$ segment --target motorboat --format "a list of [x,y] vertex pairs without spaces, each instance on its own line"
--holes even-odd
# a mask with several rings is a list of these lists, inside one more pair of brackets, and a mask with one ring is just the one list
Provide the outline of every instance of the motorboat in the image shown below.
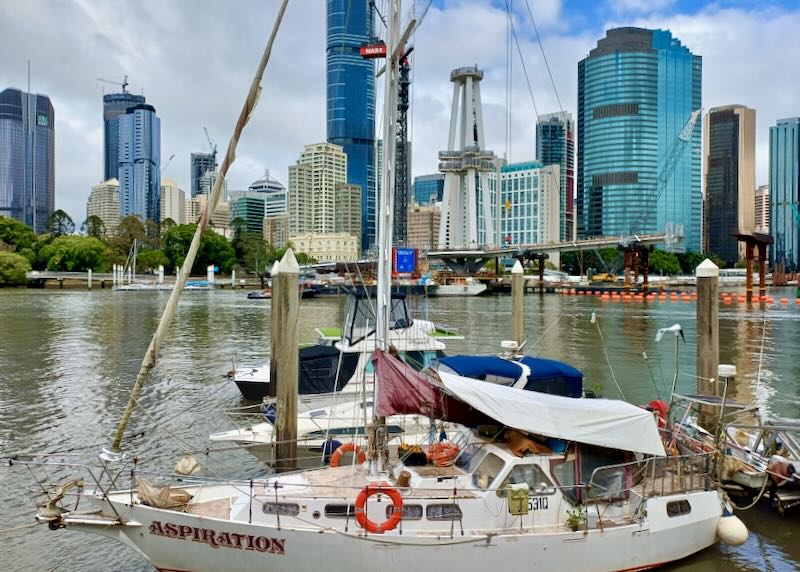
[[[299,349],[299,412],[328,405],[336,392],[342,400],[350,399],[364,389],[357,382],[371,383],[372,375],[370,355],[375,346],[375,315],[373,298],[362,292],[352,292],[348,295],[343,328],[317,328],[319,337],[316,344]],[[416,364],[419,370],[429,365],[447,349],[443,341],[464,339],[456,330],[436,327],[431,321],[410,318],[405,295],[395,291],[392,295],[392,320],[389,336],[390,341],[408,363]],[[269,362],[235,365],[232,378],[245,399],[259,401],[273,396]]]

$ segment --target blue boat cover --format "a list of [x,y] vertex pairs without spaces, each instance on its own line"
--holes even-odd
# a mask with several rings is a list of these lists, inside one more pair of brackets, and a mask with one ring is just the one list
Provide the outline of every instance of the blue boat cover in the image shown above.
[[531,369],[531,373],[528,377],[528,381],[524,389],[569,397],[581,397],[583,390],[583,375],[581,371],[563,362],[529,356],[525,356],[520,360]]
[[503,378],[508,380],[506,385],[510,385],[517,381],[522,373],[522,368],[514,362],[495,356],[456,355],[440,358],[440,362],[459,375],[475,379],[486,380],[492,381],[496,383],[501,381],[495,378]]

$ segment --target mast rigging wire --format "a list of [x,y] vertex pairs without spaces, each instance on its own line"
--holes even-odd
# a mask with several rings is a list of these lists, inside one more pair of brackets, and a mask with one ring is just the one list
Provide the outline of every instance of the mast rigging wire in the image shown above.
[[201,238],[209,223],[210,214],[214,211],[219,200],[226,174],[236,157],[235,152],[241,134],[257,104],[261,89],[261,81],[271,54],[273,45],[289,0],[283,0],[248,93],[232,134],[220,172],[208,201],[202,211],[200,219],[179,275],[163,313],[161,319],[143,359],[127,405],[113,438],[112,449],[119,450],[121,441],[128,423],[150,370],[154,367],[161,344],[173,317],[184,286],[193,266],[199,249]]

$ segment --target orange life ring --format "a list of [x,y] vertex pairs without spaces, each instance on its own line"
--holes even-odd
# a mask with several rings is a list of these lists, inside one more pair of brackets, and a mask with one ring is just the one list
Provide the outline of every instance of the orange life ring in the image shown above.
[[[380,534],[392,530],[398,525],[402,518],[403,508],[403,501],[402,497],[398,491],[385,482],[379,482],[377,483],[371,483],[361,490],[355,501],[355,512],[356,520],[360,527],[371,533]],[[391,516],[385,521],[381,523],[375,523],[368,518],[364,509],[367,499],[371,496],[380,493],[385,494],[392,500],[393,510]]]
[[366,455],[360,447],[351,442],[339,446],[330,457],[330,467],[338,467],[340,463],[341,458],[344,453],[351,452],[355,453],[357,462],[357,464],[363,464],[366,460]]

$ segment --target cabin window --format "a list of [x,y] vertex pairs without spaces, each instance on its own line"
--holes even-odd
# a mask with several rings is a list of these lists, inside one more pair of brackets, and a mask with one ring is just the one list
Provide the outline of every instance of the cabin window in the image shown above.
[[573,503],[578,503],[578,489],[576,486],[576,456],[573,449],[562,459],[551,461],[551,473],[556,480],[566,498]]
[[[402,520],[421,520],[423,516],[423,510],[422,505],[408,504],[404,504],[402,508]],[[394,511],[394,506],[390,503],[386,508],[386,515],[387,519],[393,515]]]
[[588,446],[581,446],[580,458],[582,481],[589,485],[586,490],[587,498],[591,500],[607,500],[624,498],[627,494],[626,471],[623,465],[626,461],[625,453],[619,450]]
[[472,481],[475,486],[483,490],[488,490],[499,474],[503,469],[505,464],[503,460],[495,454],[489,453],[480,463],[472,476]]
[[290,503],[284,503],[264,502],[262,505],[263,514],[292,516],[296,516],[300,513],[300,508],[298,504]]
[[348,505],[344,504],[330,504],[325,506],[325,517],[334,518],[355,517],[355,506],[351,504]]
[[690,504],[688,500],[682,500],[676,501],[668,502],[666,506],[667,514],[670,517],[674,517],[679,516],[686,515],[691,513],[691,508]]
[[458,505],[451,503],[446,504],[435,504],[427,505],[426,510],[426,516],[428,520],[437,521],[445,521],[462,520],[462,511]]
[[535,464],[521,464],[513,467],[508,476],[499,488],[502,489],[507,485],[512,484],[528,484],[529,494],[540,495],[548,495],[556,493],[553,484],[541,467]]

